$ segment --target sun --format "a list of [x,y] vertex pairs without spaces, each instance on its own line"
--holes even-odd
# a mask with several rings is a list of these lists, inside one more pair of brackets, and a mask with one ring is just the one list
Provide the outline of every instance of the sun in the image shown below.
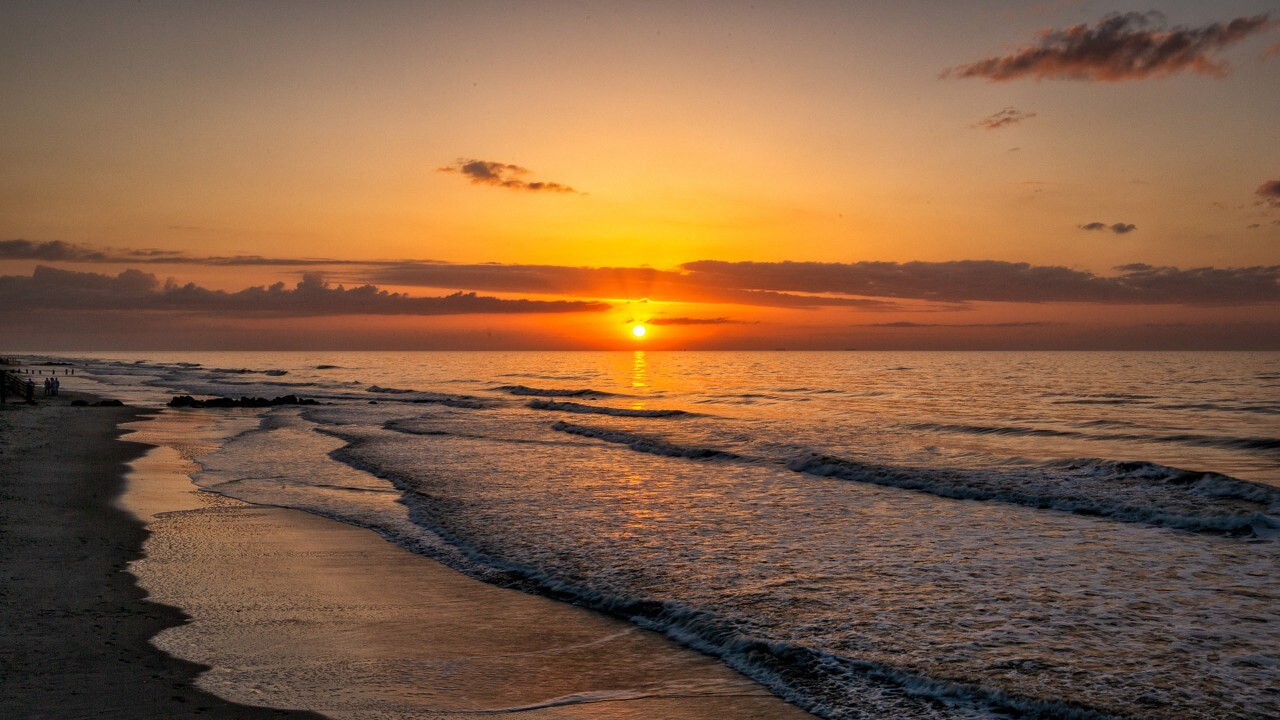
[[637,338],[643,338],[646,334],[647,330],[644,325],[637,324],[633,327],[631,331],[633,335]]

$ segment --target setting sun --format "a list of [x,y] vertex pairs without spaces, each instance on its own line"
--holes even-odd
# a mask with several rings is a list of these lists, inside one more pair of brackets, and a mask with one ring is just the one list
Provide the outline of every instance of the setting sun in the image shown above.
[[632,334],[637,338],[641,338],[645,336],[647,331],[646,327],[642,325],[637,325],[632,328]]

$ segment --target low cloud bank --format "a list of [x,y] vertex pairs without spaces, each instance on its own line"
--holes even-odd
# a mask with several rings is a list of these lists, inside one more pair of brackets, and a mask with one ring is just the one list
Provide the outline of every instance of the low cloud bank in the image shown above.
[[990,302],[1067,302],[1149,304],[1242,305],[1280,301],[1280,265],[1237,268],[1206,267],[1185,269],[1138,264],[1120,266],[1112,276],[1063,267],[1001,261],[891,262],[824,263],[820,262],[733,262],[706,260],[683,264],[674,270],[488,264],[480,265],[446,264],[411,265],[373,270],[371,279],[386,284],[548,294],[601,298],[646,298],[665,301],[759,305],[796,308],[850,306],[870,310],[900,309],[895,300],[921,300],[945,303]]
[[286,288],[283,282],[234,292],[207,289],[191,283],[180,285],[172,281],[162,283],[155,275],[132,269],[113,275],[72,271],[40,265],[31,276],[0,276],[0,305],[15,311],[72,310],[188,311],[241,316],[403,315],[436,315],[587,312],[609,309],[603,302],[504,299],[460,292],[440,297],[414,297],[401,293],[391,293],[369,284],[350,288],[332,286],[318,274],[308,272],[294,288]]

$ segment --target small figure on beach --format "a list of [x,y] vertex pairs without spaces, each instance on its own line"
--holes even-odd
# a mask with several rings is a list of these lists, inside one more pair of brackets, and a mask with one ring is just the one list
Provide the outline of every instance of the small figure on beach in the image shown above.
[[60,382],[57,377],[50,378],[50,383],[53,396],[58,396],[60,392]]
[[52,394],[52,387],[50,379],[46,378],[43,382],[43,396],[47,397]]

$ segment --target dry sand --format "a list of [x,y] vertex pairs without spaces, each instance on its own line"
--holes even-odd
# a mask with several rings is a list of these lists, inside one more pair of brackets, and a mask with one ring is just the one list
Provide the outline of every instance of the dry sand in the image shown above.
[[[115,424],[137,416],[131,409],[39,407],[3,412],[0,428],[14,431],[0,448],[4,622],[0,717],[276,717],[276,712],[246,705],[307,708],[334,718],[451,718],[495,713],[544,718],[812,718],[711,658],[678,646],[655,633],[573,606],[484,584],[389,543],[370,531],[293,510],[253,505],[197,490],[184,474],[193,468],[180,443],[141,454],[144,446],[116,440]],[[148,521],[149,536],[134,519],[112,506],[126,461],[134,467],[120,505]],[[173,608],[148,602],[123,568],[128,561],[153,600],[181,607],[192,620]],[[196,414],[156,422],[191,423]],[[145,559],[137,550],[145,537]]]

